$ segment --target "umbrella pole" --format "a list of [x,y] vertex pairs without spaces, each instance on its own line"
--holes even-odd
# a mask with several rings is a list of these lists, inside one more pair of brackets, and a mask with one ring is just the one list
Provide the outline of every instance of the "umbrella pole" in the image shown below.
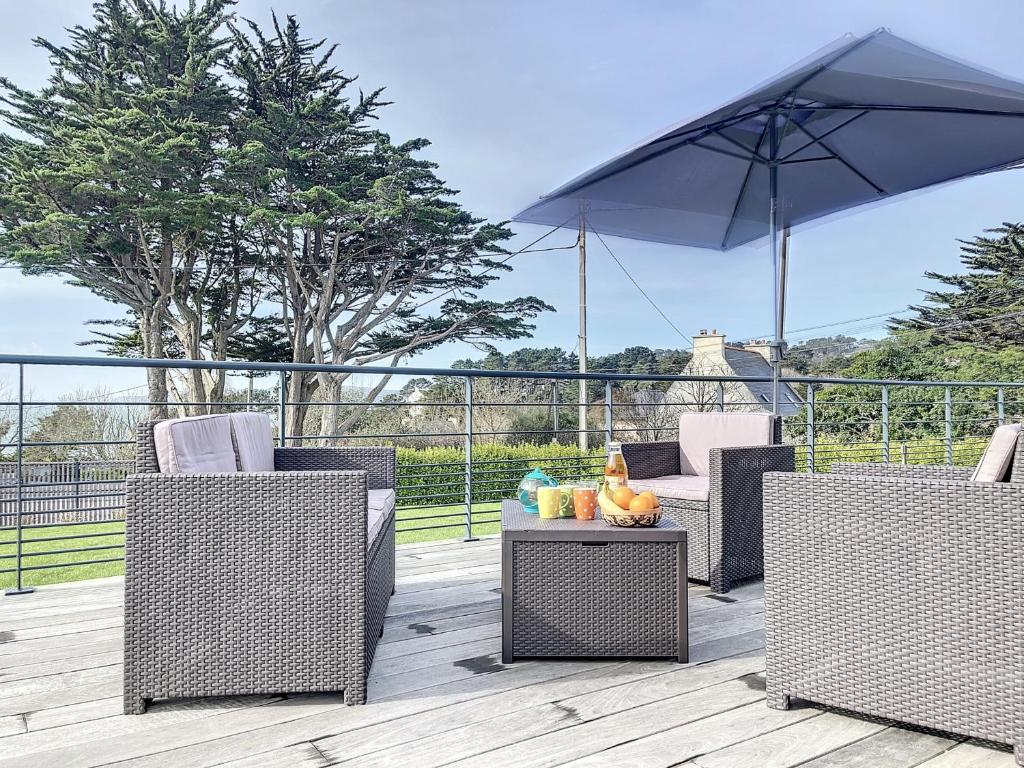
[[772,112],[769,116],[768,130],[769,134],[769,222],[770,250],[773,269],[774,291],[775,338],[771,348],[772,380],[772,411],[776,414],[780,413],[781,350],[784,319],[784,283],[780,279],[780,270],[778,240],[777,198],[778,190],[777,142],[776,115]]
[[[579,373],[587,373],[587,326],[586,293],[587,289],[586,272],[586,232],[585,203],[581,200],[579,206],[579,222],[578,241],[579,263],[579,314],[578,337]],[[588,401],[587,388],[588,382],[584,379],[579,379],[578,440],[581,453],[586,454],[589,449],[589,434],[587,430],[587,411]]]
[[781,372],[783,357],[784,326],[785,322],[788,274],[788,260],[790,229],[786,226],[782,231],[778,273],[775,340],[775,353],[773,357],[773,410],[776,414],[780,414],[781,384]]

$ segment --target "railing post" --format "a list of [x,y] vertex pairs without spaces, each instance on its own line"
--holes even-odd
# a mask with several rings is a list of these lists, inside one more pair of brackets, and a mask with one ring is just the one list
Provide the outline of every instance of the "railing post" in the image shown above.
[[465,381],[465,445],[464,456],[465,464],[464,468],[465,476],[465,536],[464,541],[475,541],[472,526],[473,481],[472,476],[473,461],[472,457],[473,449],[473,378],[466,376]]
[[73,461],[72,468],[74,487],[74,494],[75,500],[74,507],[76,511],[80,509],[82,503],[81,492],[81,462],[76,456]]
[[613,398],[612,384],[610,380],[605,380],[605,446],[607,451],[613,438],[613,407],[612,396]]
[[278,442],[280,447],[286,447],[285,437],[286,429],[287,375],[285,371],[279,371],[279,396],[278,415],[279,425],[278,423],[279,433]]
[[947,386],[944,390],[944,413],[945,435],[945,460],[947,465],[953,465],[953,435],[952,412],[952,388]]
[[24,442],[24,364],[18,363],[17,435],[16,486],[15,587],[6,591],[5,595],[15,595],[28,594],[34,592],[34,588],[24,586],[22,582],[23,577],[22,568],[23,546],[23,464]]
[[558,382],[557,380],[553,381],[552,400],[552,420],[553,428],[552,443],[556,445],[558,441],[559,423],[559,405]]
[[720,412],[724,412],[725,398],[725,390],[723,381],[718,381],[716,388],[716,410]]
[[1005,395],[1003,386],[1002,387],[997,388],[997,426],[1003,426],[1005,423]]
[[881,420],[882,442],[882,459],[885,464],[890,463],[890,414],[889,393],[888,386],[884,385],[881,388]]
[[807,452],[807,467],[809,473],[815,473],[815,390],[813,384],[809,384],[807,388],[807,396],[806,400],[807,412],[806,446]]

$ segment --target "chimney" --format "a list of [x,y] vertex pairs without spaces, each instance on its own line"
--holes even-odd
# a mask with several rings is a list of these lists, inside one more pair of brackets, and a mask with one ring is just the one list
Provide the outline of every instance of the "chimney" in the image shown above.
[[706,329],[701,329],[698,335],[693,337],[693,364],[702,365],[720,366],[724,360],[725,335],[717,333],[717,329],[713,329],[709,334]]
[[767,339],[753,339],[744,344],[744,349],[760,354],[766,361],[771,362],[771,341]]

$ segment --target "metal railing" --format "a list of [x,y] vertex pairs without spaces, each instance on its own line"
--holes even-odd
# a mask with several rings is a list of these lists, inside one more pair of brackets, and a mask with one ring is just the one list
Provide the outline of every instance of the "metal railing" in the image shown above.
[[[0,578],[13,594],[26,589],[26,583],[104,574],[116,570],[123,557],[123,478],[132,469],[133,421],[145,417],[149,407],[262,410],[274,417],[279,445],[387,443],[400,447],[397,524],[400,540],[442,536],[473,538],[481,531],[494,532],[497,501],[514,493],[522,474],[539,465],[564,482],[599,477],[608,441],[674,439],[680,410],[768,410],[748,386],[770,382],[770,377],[513,371],[336,366],[0,355],[0,382],[13,380],[15,397],[0,402]],[[783,380],[804,402],[787,404],[785,439],[797,447],[799,469],[825,472],[836,461],[976,462],[993,428],[1024,414],[1024,382],[895,381],[785,376]],[[268,400],[240,397],[218,401],[151,403],[144,399],[32,399],[26,395],[26,373],[62,367],[223,371],[236,374],[277,374]],[[288,399],[290,377],[319,373],[426,378],[455,384],[434,399],[386,397],[368,403],[355,396],[332,401],[293,402]],[[365,408],[367,414],[404,414],[381,428],[366,414],[345,435],[324,435],[311,418],[294,434],[287,430],[295,408]],[[80,409],[127,409],[119,430],[51,435],[41,424],[59,419],[61,406],[69,417]],[[592,397],[585,431],[574,423],[576,403],[559,390],[575,386],[586,380]],[[585,452],[573,447],[582,431],[599,438],[601,448]]]

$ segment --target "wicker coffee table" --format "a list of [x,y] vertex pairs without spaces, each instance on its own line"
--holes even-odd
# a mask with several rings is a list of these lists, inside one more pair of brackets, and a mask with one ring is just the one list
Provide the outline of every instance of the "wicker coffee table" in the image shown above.
[[688,660],[687,558],[686,530],[664,517],[656,528],[612,528],[598,517],[593,522],[568,519],[543,519],[525,512],[517,500],[505,500],[501,509],[503,664],[525,657],[671,657],[685,664]]

